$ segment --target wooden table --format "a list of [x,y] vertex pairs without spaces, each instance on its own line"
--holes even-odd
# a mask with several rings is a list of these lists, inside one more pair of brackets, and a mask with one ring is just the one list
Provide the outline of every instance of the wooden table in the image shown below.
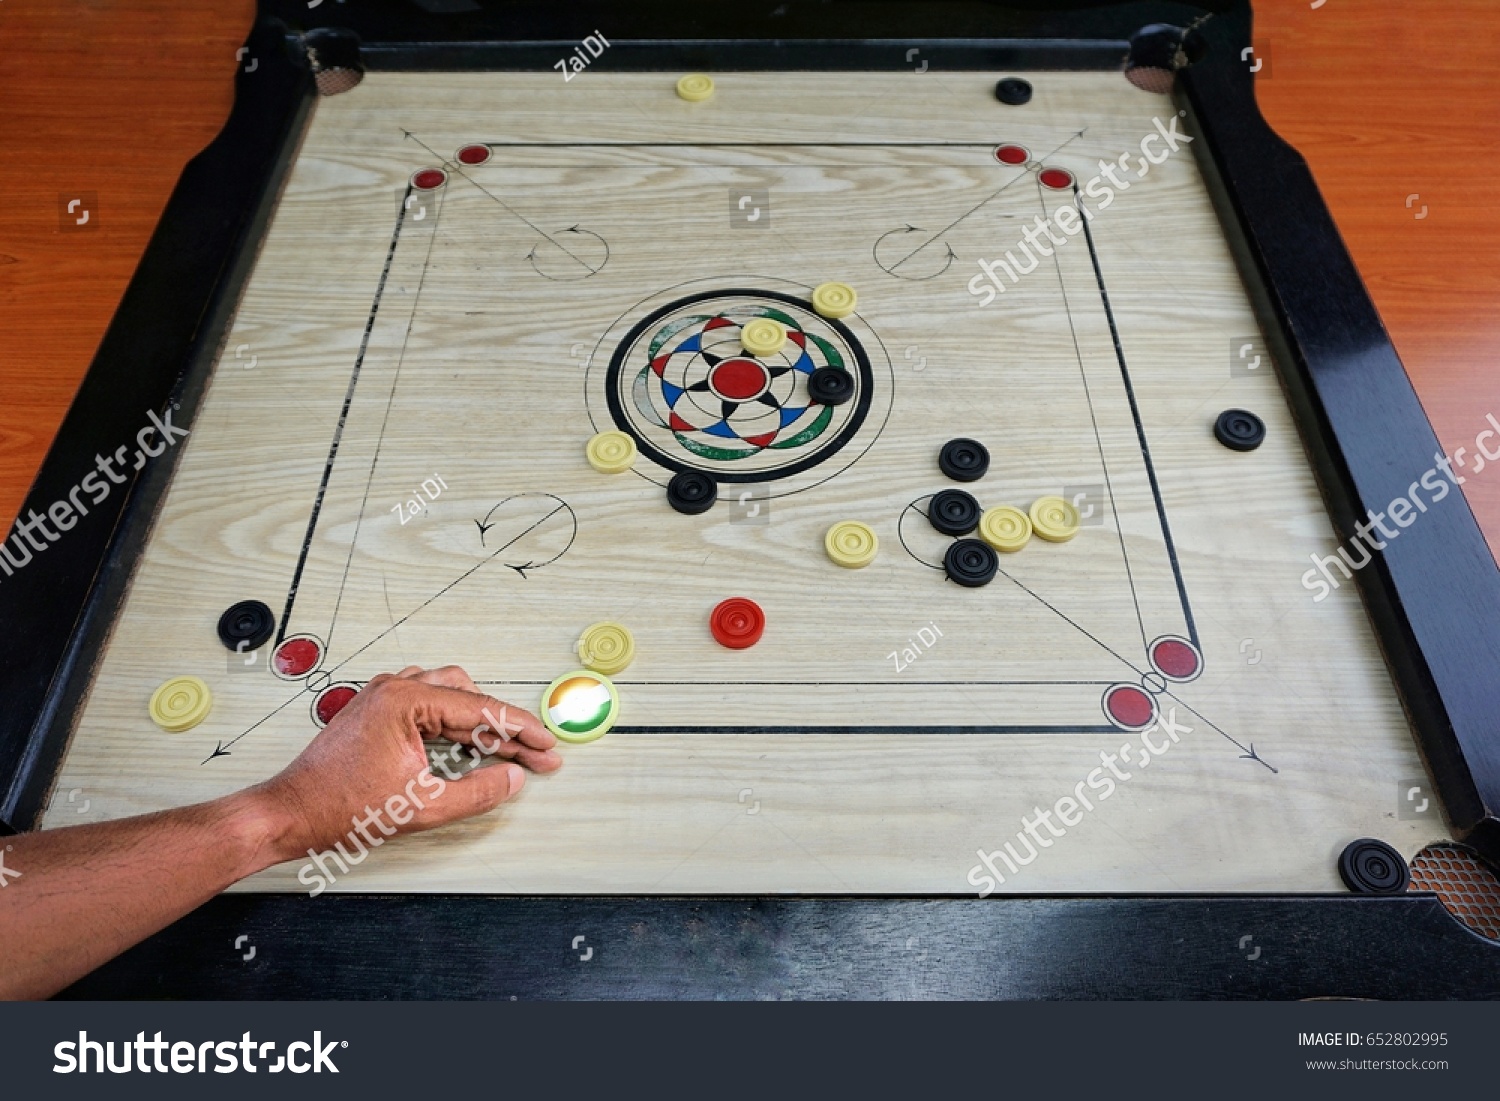
[[[185,162],[214,136],[230,109],[235,53],[253,18],[254,0],[138,0],[117,4],[8,0],[0,6],[0,36],[11,45],[0,54],[0,138],[9,154],[0,165],[0,332],[7,336],[0,366],[0,515],[14,516]],[[1500,25],[1500,10],[1487,0],[1449,0],[1440,19],[1399,0],[1265,0],[1259,6],[1260,102],[1273,127],[1306,156],[1447,450],[1470,448],[1491,411],[1500,417],[1500,372],[1489,369],[1500,350],[1500,264],[1500,203],[1491,179],[1500,159],[1500,80],[1487,51]],[[1465,491],[1493,547],[1500,546],[1500,475],[1469,477]],[[72,191],[97,194],[92,229],[62,232],[60,196]]]

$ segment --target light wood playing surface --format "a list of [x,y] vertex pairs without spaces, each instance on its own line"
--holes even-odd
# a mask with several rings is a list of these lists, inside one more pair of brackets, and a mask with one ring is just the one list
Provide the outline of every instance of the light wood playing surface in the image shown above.
[[[56,790],[86,787],[97,815],[116,817],[213,796],[264,778],[312,737],[311,695],[263,672],[231,673],[213,622],[235,600],[261,598],[281,613],[355,363],[361,371],[287,631],[329,639],[332,679],[360,681],[388,668],[461,659],[477,679],[530,708],[548,680],[578,665],[571,644],[590,622],[615,619],[635,631],[638,659],[619,677],[623,726],[593,745],[565,748],[567,766],[494,816],[379,849],[339,889],[553,892],[966,892],[976,851],[1014,842],[1022,817],[1058,801],[1134,734],[1104,731],[1099,694],[1110,681],[1140,682],[1148,640],[1186,630],[1160,517],[1165,514],[1205,661],[1204,675],[1161,698],[1191,730],[1002,887],[1022,891],[1338,890],[1334,857],[1355,836],[1380,836],[1410,855],[1435,836],[1433,824],[1396,819],[1399,784],[1424,774],[1357,596],[1348,585],[1320,604],[1299,583],[1311,553],[1331,554],[1335,541],[1274,376],[1229,377],[1230,341],[1257,329],[1190,154],[1179,151],[1097,214],[1093,236],[1163,502],[1156,508],[1087,245],[1081,234],[987,308],[964,290],[978,260],[1015,248],[1024,224],[1064,201],[990,153],[1009,140],[1085,181],[1176,112],[1115,74],[1035,74],[1036,100],[1022,113],[995,103],[992,74],[719,74],[715,99],[688,105],[662,75],[589,73],[563,88],[556,75],[373,75],[351,93],[321,101],[64,763]],[[772,484],[768,524],[733,523],[732,486],[707,516],[682,516],[666,507],[660,467],[602,476],[584,462],[584,442],[608,422],[601,377],[616,335],[669,294],[749,287],[802,291],[834,278],[860,290],[859,314],[848,321],[873,365],[872,410],[853,442],[805,475]],[[927,565],[943,541],[905,510],[948,483],[934,463],[941,442],[965,434],[991,447],[991,474],[970,488],[986,506],[1108,482],[1111,506],[1066,545],[1032,541],[987,588],[963,591]],[[208,679],[217,699],[210,719],[184,735],[158,732],[145,713],[152,688],[182,672]],[[391,248],[408,176],[471,141],[498,142],[495,157],[407,210]],[[712,604],[738,594],[762,603],[769,626],[754,649],[726,651],[706,631]],[[825,528],[852,517],[877,529],[882,553],[865,571],[839,570],[822,553]],[[932,279],[896,279],[877,266],[876,240],[910,223],[935,235],[909,262],[921,276],[959,258]],[[1239,455],[1213,441],[1213,417],[1232,405],[1256,410],[1269,427],[1264,447]],[[733,228],[731,190],[770,188],[770,226]],[[450,487],[404,525],[391,510],[432,474]],[[932,622],[943,635],[904,670],[887,658]],[[555,494],[572,513],[513,499],[481,540],[476,521],[516,494]],[[249,882],[258,889],[300,889],[291,864]],[[585,231],[609,243],[607,264],[587,249]],[[57,799],[46,824],[77,820]]]

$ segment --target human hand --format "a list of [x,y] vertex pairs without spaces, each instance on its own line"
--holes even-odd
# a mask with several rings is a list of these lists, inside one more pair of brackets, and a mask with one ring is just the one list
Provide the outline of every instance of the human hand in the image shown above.
[[[323,851],[348,838],[356,827],[377,828],[387,836],[432,828],[489,811],[516,794],[525,785],[524,767],[543,774],[562,767],[555,736],[532,714],[481,693],[466,672],[455,665],[428,671],[415,667],[373,678],[283,772],[242,794],[255,810],[269,840],[269,864],[292,859],[310,850]],[[424,743],[440,737],[504,760],[455,779],[446,779],[431,772]]]

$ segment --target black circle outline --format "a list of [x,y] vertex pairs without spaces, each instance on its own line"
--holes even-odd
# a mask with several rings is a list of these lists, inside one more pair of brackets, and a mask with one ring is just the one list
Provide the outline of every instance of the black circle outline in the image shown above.
[[848,422],[832,442],[815,453],[790,465],[763,471],[733,471],[718,473],[670,456],[643,438],[625,414],[618,392],[618,382],[627,350],[633,347],[646,330],[666,316],[698,302],[733,296],[769,299],[797,306],[805,311],[812,309],[807,299],[780,292],[747,288],[732,288],[697,293],[671,302],[655,310],[631,327],[613,351],[604,379],[605,400],[615,426],[636,440],[639,451],[662,467],[675,472],[695,471],[709,474],[719,482],[743,484],[774,481],[810,470],[836,454],[859,432],[871,408],[874,374],[868,355],[859,339],[839,319],[820,318],[838,333],[853,352],[858,366],[861,386]]

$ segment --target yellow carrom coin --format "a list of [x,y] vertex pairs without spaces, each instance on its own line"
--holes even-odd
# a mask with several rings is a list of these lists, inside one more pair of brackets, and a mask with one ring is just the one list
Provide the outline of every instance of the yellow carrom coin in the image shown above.
[[602,473],[623,473],[633,466],[637,453],[637,445],[630,435],[621,431],[608,431],[599,433],[590,439],[586,449],[587,459],[591,466]]
[[846,317],[853,313],[857,305],[857,293],[850,285],[839,282],[828,282],[815,287],[812,296],[812,304],[816,312],[823,317],[837,319]]
[[149,702],[149,712],[154,722],[164,730],[176,733],[191,729],[205,719],[212,706],[212,695],[206,683],[198,677],[180,676],[169,679],[156,689]]
[[631,632],[620,624],[611,622],[601,622],[591,626],[584,631],[577,644],[577,650],[580,661],[589,669],[611,677],[627,667],[635,656],[635,645]]
[[1071,503],[1058,496],[1045,496],[1035,500],[1030,507],[1029,516],[1033,530],[1038,537],[1048,541],[1060,543],[1072,539],[1077,533],[1080,521],[1079,513]]
[[770,356],[781,350],[787,340],[787,330],[783,324],[768,318],[757,318],[746,323],[742,328],[740,334],[741,344],[744,350],[758,357]]
[[826,531],[824,543],[825,550],[829,558],[838,565],[850,569],[862,568],[874,560],[878,552],[878,538],[872,528],[857,521],[844,521],[835,524]]
[[706,74],[695,73],[683,76],[676,82],[676,92],[679,97],[690,102],[700,102],[708,99],[714,94],[715,88],[714,80]]
[[1013,506],[1001,505],[986,510],[980,519],[979,532],[982,539],[997,551],[1013,553],[1023,548],[1030,539],[1033,531],[1033,525],[1027,513]]

